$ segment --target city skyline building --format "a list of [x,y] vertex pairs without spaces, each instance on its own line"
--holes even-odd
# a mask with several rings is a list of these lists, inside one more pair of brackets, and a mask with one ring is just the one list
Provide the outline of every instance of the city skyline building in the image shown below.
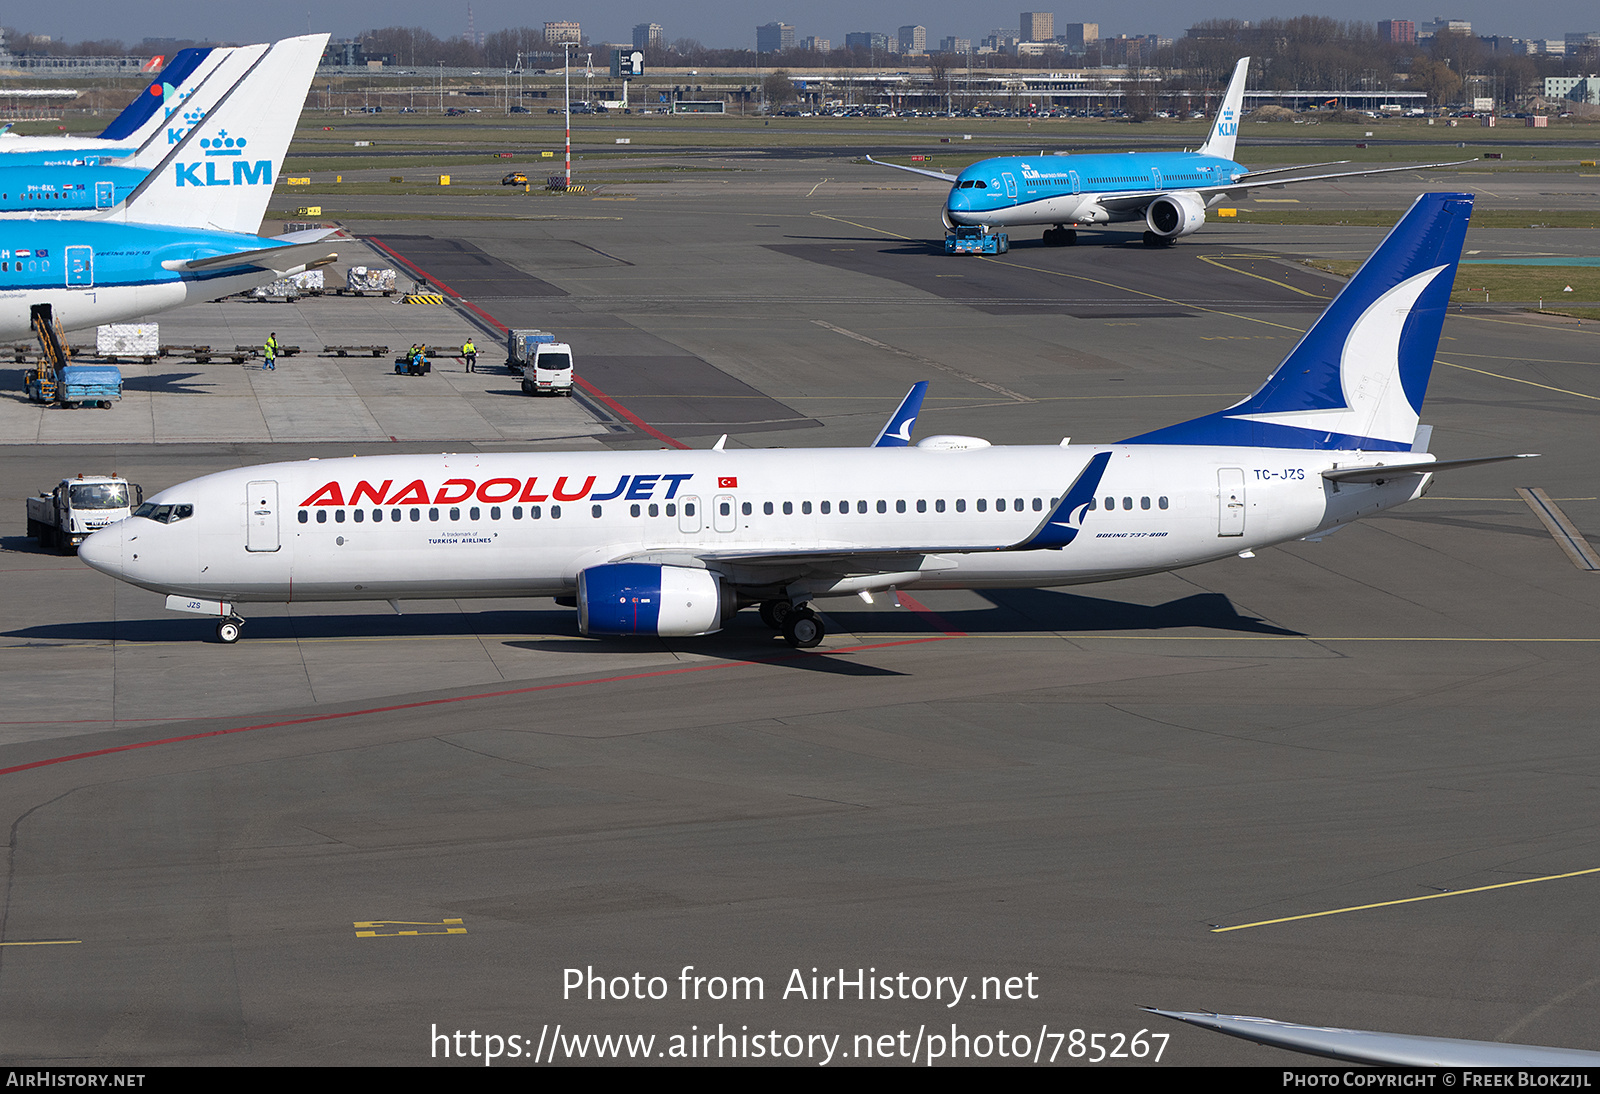
[[544,39],[547,45],[557,46],[568,43],[573,44],[581,44],[582,40],[581,26],[579,22],[573,21],[548,21],[543,24]]
[[780,22],[773,22],[756,27],[756,53],[774,53],[795,49],[795,26]]

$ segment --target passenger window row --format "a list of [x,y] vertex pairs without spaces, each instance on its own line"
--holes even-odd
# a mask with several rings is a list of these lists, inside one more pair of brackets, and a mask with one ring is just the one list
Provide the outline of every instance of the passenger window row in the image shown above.
[[[369,510],[353,509],[348,511],[344,508],[319,508],[314,510],[300,509],[297,515],[298,522],[343,523],[348,519],[356,523],[366,522]],[[1044,512],[1046,499],[1035,497],[1030,500],[1023,498],[995,498],[992,503],[995,512]],[[900,498],[893,503],[895,514],[906,514],[913,506],[916,513],[923,514],[931,511],[942,514],[947,511],[947,499],[917,499],[914,503]],[[628,511],[631,517],[677,517],[678,504],[669,503],[631,504]],[[438,506],[425,509],[427,521],[436,522],[442,520],[461,521],[463,512],[462,507],[450,507],[447,512]],[[798,508],[801,515],[833,515],[835,505],[830,501],[813,502],[801,501]],[[423,521],[424,508],[394,509],[387,510],[389,522]],[[881,499],[870,505],[866,500],[853,501],[854,513],[888,514],[890,502]],[[510,506],[509,519],[541,519],[543,506]],[[775,515],[780,507],[783,515],[794,515],[797,504],[791,501],[779,503],[762,502],[763,515]],[[477,505],[465,509],[467,521],[483,520],[483,509]],[[506,515],[500,505],[488,507],[488,519],[499,521]],[[370,509],[370,520],[378,524],[386,519],[384,508]],[[847,499],[837,503],[837,513],[844,516],[852,511],[852,502]],[[732,516],[732,501],[718,501],[720,516]],[[991,501],[980,497],[974,503],[977,512],[988,512]],[[696,503],[687,500],[683,505],[684,516],[696,516]],[[967,499],[955,499],[953,507],[956,513],[967,512]],[[740,507],[742,515],[754,516],[754,503],[744,502]],[[561,506],[553,505],[548,507],[550,519],[561,519]],[[603,505],[591,505],[592,516],[599,519],[603,514]],[[1049,503],[1052,510],[1059,502],[1060,498],[1050,498]],[[1162,498],[1162,508],[1166,508],[1166,499]]]
[[[1104,508],[1109,511],[1117,509],[1117,498],[1108,495],[1104,500]],[[1152,498],[1145,496],[1138,499],[1139,509],[1148,510],[1152,508]],[[1134,507],[1134,498],[1125,496],[1121,500],[1121,509],[1131,511]],[[1161,496],[1156,499],[1158,509],[1163,510],[1169,509],[1169,499],[1165,496]],[[1088,509],[1094,511],[1101,507],[1096,499],[1091,499]]]

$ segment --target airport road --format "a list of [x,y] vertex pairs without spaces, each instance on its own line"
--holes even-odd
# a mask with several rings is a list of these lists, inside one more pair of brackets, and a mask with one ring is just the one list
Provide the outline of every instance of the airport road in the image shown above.
[[[1539,486],[1586,532],[1598,524],[1591,440],[1600,399],[1594,326],[1479,308],[1450,316],[1425,413],[1441,456],[1539,450],[1540,461],[1446,476],[1427,499],[1331,536],[1169,575],[1047,592],[934,592],[825,604],[833,629],[820,651],[796,655],[745,613],[726,633],[700,640],[591,641],[550,601],[260,608],[234,648],[205,641],[210,626],[22,540],[22,493],[68,473],[114,465],[152,490],[224,466],[303,456],[426,449],[427,441],[200,442],[153,431],[148,442],[6,446],[0,618],[0,797],[9,829],[0,988],[5,1063],[407,1063],[433,1060],[432,1029],[511,1035],[637,1033],[731,1032],[841,1035],[835,1062],[857,1062],[869,1036],[970,1034],[1171,1033],[1163,1063],[1285,1064],[1303,1058],[1144,1018],[1138,1003],[1445,1036],[1595,1048],[1594,827],[1597,575],[1576,570],[1513,490]],[[911,380],[936,380],[918,433],[963,432],[1011,443],[1114,439],[1223,405],[1259,384],[1337,285],[1288,260],[1365,254],[1380,229],[1211,227],[1168,252],[1111,244],[951,261],[906,247],[910,215],[875,192],[816,202],[792,179],[697,201],[693,194],[564,204],[564,221],[350,221],[361,234],[453,239],[553,287],[540,324],[594,345],[618,384],[670,356],[717,382],[684,404],[632,389],[620,401],[675,439],[798,447],[866,443]],[[813,971],[969,978],[965,1000],[808,1000],[784,989]],[[563,999],[566,968],[662,977],[668,1000]],[[762,977],[764,1000],[681,1000],[683,966],[703,977]],[[1470,235],[1486,256],[1574,243],[1548,232]],[[596,417],[586,443],[655,447],[660,441]],[[761,400],[793,410],[791,428],[708,406]],[[985,977],[1020,978],[1016,999],[972,999]],[[513,315],[532,298],[483,294],[483,311]]]

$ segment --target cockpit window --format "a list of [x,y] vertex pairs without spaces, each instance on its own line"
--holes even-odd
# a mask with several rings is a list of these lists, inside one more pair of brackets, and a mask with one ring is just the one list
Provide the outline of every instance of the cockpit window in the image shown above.
[[74,484],[69,487],[70,501],[73,508],[84,510],[125,508],[129,505],[127,485],[122,483],[107,483],[103,484]]
[[987,183],[982,180],[976,180],[974,183],[974,187],[980,189],[987,189]]
[[133,511],[133,516],[146,518],[165,524],[169,524],[189,518],[193,515],[193,506],[189,504],[159,504],[152,502],[146,502]]

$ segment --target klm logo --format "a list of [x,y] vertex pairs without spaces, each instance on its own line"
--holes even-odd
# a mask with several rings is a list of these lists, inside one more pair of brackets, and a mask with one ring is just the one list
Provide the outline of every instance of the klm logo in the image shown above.
[[[177,128],[167,126],[167,135],[169,146],[177,143],[182,140],[192,126],[204,116],[202,110],[185,111],[182,118],[182,125]],[[170,111],[168,117],[172,116]]]
[[[197,162],[175,164],[177,175],[177,186],[272,185],[274,176],[270,160],[247,161],[242,158],[248,142],[246,138],[229,136],[226,130],[218,130],[216,137],[203,138],[198,142],[207,159]],[[219,173],[219,162],[226,165],[231,158],[231,179],[225,166]],[[204,166],[204,178],[200,175]]]
[[1217,123],[1217,134],[1225,136],[1237,134],[1237,123],[1233,111],[1230,109],[1222,111]]
[[226,173],[227,164],[220,173],[217,160],[189,163],[176,163],[176,184],[179,188],[186,186],[273,185],[274,174],[270,160],[248,161],[236,160],[231,163],[231,177]]

